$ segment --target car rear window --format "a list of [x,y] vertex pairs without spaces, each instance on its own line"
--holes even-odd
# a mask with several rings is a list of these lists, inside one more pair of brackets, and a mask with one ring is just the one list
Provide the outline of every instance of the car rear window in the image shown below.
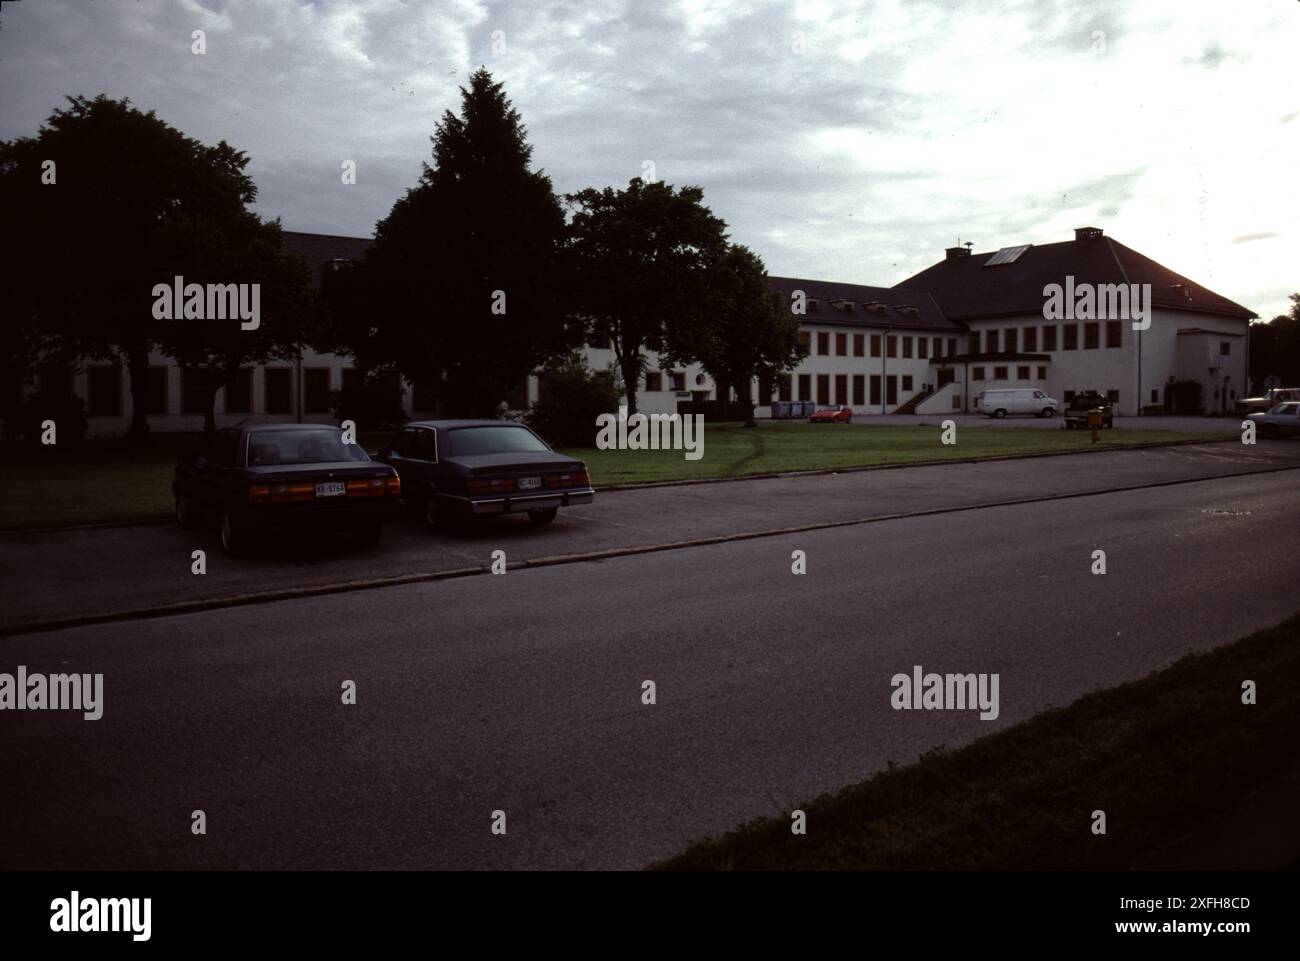
[[257,431],[250,434],[248,444],[248,466],[295,465],[347,461],[368,461],[369,457],[358,445],[343,443],[341,430],[304,428],[284,431]]
[[515,426],[485,426],[451,429],[448,433],[451,456],[523,452],[549,452],[547,445],[526,428]]

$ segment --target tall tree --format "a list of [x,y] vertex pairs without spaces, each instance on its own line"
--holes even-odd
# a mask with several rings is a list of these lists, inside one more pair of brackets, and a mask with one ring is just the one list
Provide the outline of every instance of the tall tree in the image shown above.
[[566,198],[574,209],[567,246],[574,270],[574,299],[577,312],[592,326],[608,331],[625,386],[629,414],[637,411],[638,384],[646,365],[645,350],[669,351],[674,332],[687,331],[705,320],[708,311],[708,266],[726,245],[725,223],[703,205],[703,189],[689,185],[678,190],[668,185],[633,179],[625,190],[586,189]]
[[388,216],[379,223],[360,276],[334,286],[332,304],[341,344],[364,367],[391,366],[426,386],[449,414],[493,415],[512,388],[536,368],[576,345],[581,335],[567,321],[563,251],[564,214],[547,175],[530,168],[532,150],[518,113],[486,69],[479,69],[462,90],[461,116],[446,111],[433,136],[433,166],[425,164],[420,182],[395,203]]
[[1277,377],[1287,387],[1300,385],[1300,293],[1293,293],[1290,297],[1292,304],[1288,313],[1276,316],[1270,321],[1250,324],[1250,378],[1252,391],[1258,393],[1264,389],[1264,381],[1270,377]]
[[66,109],[56,109],[35,136],[0,143],[0,233],[11,256],[6,265],[24,289],[22,318],[57,341],[66,355],[122,358],[129,369],[133,412],[129,438],[140,443],[147,437],[147,375],[150,351],[175,332],[165,325],[185,323],[154,318],[152,288],[181,274],[189,282],[243,282],[241,277],[198,277],[207,265],[190,257],[195,245],[178,243],[178,238],[203,234],[219,239],[253,236],[247,206],[256,199],[256,188],[244,170],[248,157],[223,141],[210,147],[181,133],[150,112],[136,110],[128,99],[114,100],[102,95],[92,99],[70,96]]
[[769,287],[765,266],[757,254],[745,246],[729,244],[709,265],[707,307],[702,320],[690,325],[669,324],[668,359],[677,363],[697,359],[720,387],[719,400],[734,387],[745,411],[745,426],[756,427],[751,381],[770,382],[799,363],[808,352],[799,339],[799,323],[781,296]]

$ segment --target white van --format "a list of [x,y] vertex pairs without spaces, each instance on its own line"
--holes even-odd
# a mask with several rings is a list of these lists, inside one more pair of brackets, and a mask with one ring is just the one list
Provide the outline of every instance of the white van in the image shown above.
[[1010,388],[1008,389],[985,389],[977,396],[977,410],[991,417],[1001,418],[1011,414],[1030,414],[1041,417],[1053,417],[1061,405],[1057,400],[1048,396],[1041,390],[1030,388]]

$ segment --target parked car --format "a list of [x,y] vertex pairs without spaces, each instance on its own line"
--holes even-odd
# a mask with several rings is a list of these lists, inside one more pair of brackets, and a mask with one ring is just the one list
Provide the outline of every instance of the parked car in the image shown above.
[[222,547],[227,553],[239,553],[255,535],[265,531],[292,529],[348,530],[361,544],[373,544],[381,538],[383,522],[401,511],[401,482],[394,468],[375,462],[356,444],[344,442],[341,429],[327,425],[297,424],[257,424],[218,430],[197,449],[182,456],[175,469],[173,488],[176,520],[182,528],[190,528],[209,516],[217,519]]
[[1069,403],[1064,414],[1065,428],[1070,429],[1089,427],[1088,413],[1098,408],[1102,409],[1102,428],[1113,428],[1113,406],[1100,392],[1086,391],[1077,394]]
[[819,406],[812,414],[808,420],[812,423],[850,423],[852,418],[852,408],[844,405]]
[[435,420],[408,423],[396,434],[388,446],[374,454],[375,458],[399,471],[408,503],[422,511],[428,523],[435,528],[448,527],[473,516],[526,512],[530,521],[541,526],[552,522],[559,508],[593,502],[594,494],[584,462],[555,452],[544,440],[523,424],[492,420]]
[[1253,413],[1248,415],[1247,419],[1255,424],[1257,432],[1261,437],[1274,438],[1294,434],[1300,434],[1300,401],[1289,401],[1278,404],[1266,413]]
[[1031,388],[1007,388],[1005,389],[985,389],[977,397],[977,408],[990,417],[1002,418],[1012,414],[1030,414],[1043,417],[1052,417],[1061,406],[1057,400],[1046,395],[1043,391]]
[[1236,402],[1236,412],[1243,414],[1269,412],[1280,403],[1288,401],[1300,401],[1300,388],[1268,388],[1263,396],[1240,399]]

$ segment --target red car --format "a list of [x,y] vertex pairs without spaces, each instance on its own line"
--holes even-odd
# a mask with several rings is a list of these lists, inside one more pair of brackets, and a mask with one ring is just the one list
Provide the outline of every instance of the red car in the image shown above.
[[850,407],[842,405],[818,407],[809,419],[811,423],[847,423],[851,422],[853,412]]

